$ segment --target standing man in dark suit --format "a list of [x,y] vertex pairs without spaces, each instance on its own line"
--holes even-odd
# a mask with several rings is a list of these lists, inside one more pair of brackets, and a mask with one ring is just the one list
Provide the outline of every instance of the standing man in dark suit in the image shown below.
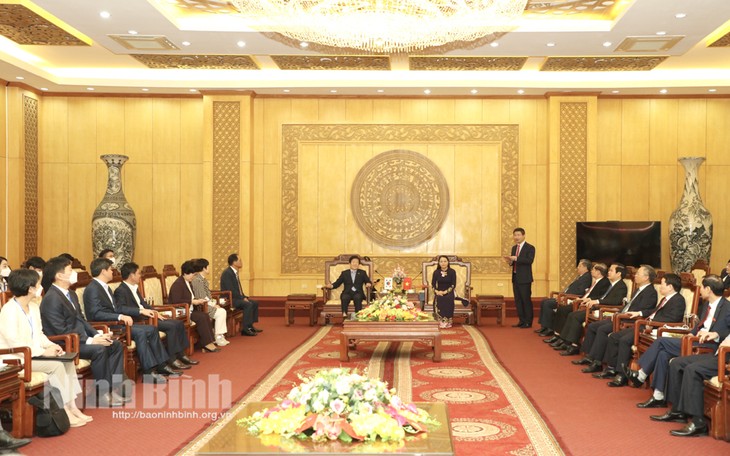
[[259,321],[258,316],[259,306],[258,302],[250,299],[244,293],[241,285],[239,273],[242,268],[242,261],[237,253],[232,253],[228,258],[228,263],[229,267],[222,272],[220,280],[220,289],[223,291],[230,291],[232,296],[233,303],[233,307],[242,310],[243,314],[241,335],[250,336],[254,336],[263,331],[263,330],[254,327],[254,323]]
[[[133,319],[128,315],[123,314],[121,308],[117,306],[108,283],[113,277],[111,260],[104,258],[97,258],[90,264],[90,273],[94,279],[87,285],[83,295],[86,314],[91,321],[119,321],[121,325],[131,326],[131,334],[136,344],[136,349],[144,375],[143,381],[151,383],[166,383],[166,379],[162,375],[178,376],[182,373],[167,366],[167,358],[157,330],[153,325],[134,325]],[[146,317],[154,317],[154,311],[148,309],[138,310],[137,313]]]
[[64,257],[57,257],[49,260],[43,270],[42,284],[45,291],[40,308],[44,333],[49,336],[76,333],[79,337],[79,358],[91,360],[91,368],[97,389],[101,396],[100,405],[122,406],[126,399],[115,390],[121,387],[124,379],[123,362],[123,348],[120,342],[111,339],[109,334],[100,334],[84,319],[76,292],[68,289],[76,280],[77,273],[71,268],[71,261]]
[[[569,284],[562,293],[576,295],[583,295],[587,289],[591,286],[592,280],[590,272],[592,268],[592,261],[585,259],[581,259],[576,268],[577,278],[570,284]],[[554,333],[551,328],[553,320],[558,304],[556,299],[552,298],[548,298],[541,302],[539,321],[541,327],[536,332],[543,337],[550,336]]]
[[512,277],[513,293],[519,321],[514,327],[525,328],[531,328],[533,320],[533,311],[531,299],[531,290],[533,279],[532,266],[535,256],[535,247],[525,241],[525,229],[518,227],[513,230],[513,239],[515,244],[512,248],[510,256],[503,257],[506,262],[512,267]]
[[[681,280],[679,276],[673,273],[667,273],[662,278],[659,291],[663,298],[654,310],[637,311],[628,313],[631,319],[646,318],[650,321],[672,323],[682,322],[686,308],[685,298],[679,293],[681,289]],[[607,366],[606,371],[598,375],[594,374],[597,378],[608,378],[610,371],[615,374],[615,379],[607,384],[612,387],[622,387],[628,383],[628,365],[633,355],[631,347],[634,345],[635,327],[630,327],[611,334],[604,358]]]
[[157,316],[157,328],[166,334],[168,363],[176,369],[187,369],[192,365],[196,365],[200,363],[191,359],[185,355],[185,350],[190,346],[183,321],[175,319],[168,319],[157,312],[146,302],[139,291],[138,287],[141,280],[141,275],[139,267],[136,263],[130,262],[122,265],[120,271],[123,281],[114,292],[114,299],[117,307],[122,314],[130,316],[137,322],[145,320],[144,311],[150,311]]
[[[700,319],[690,333],[700,338],[700,346],[708,348],[714,352],[718,347],[719,343],[730,334],[730,303],[722,297],[723,289],[722,282],[717,275],[708,275],[703,278],[700,292],[704,302],[702,307],[699,311]],[[640,386],[644,383],[648,376],[653,374],[652,380],[653,396],[645,402],[636,405],[640,408],[666,407],[665,394],[670,361],[681,354],[681,338],[661,337],[654,341],[644,354],[639,359],[640,370],[628,372],[628,377],[634,386]]]
[[[586,368],[582,369],[582,373],[593,373],[601,371],[602,361],[604,357],[609,335],[613,329],[613,318],[605,318],[589,324],[586,328],[586,334],[581,349],[587,355],[580,360],[573,361],[573,364],[581,365],[588,364]],[[616,313],[623,313],[652,310],[656,307],[658,299],[657,293],[653,283],[656,278],[656,272],[654,268],[648,265],[641,265],[634,275],[635,288],[631,299],[626,299],[623,308]]]
[[360,268],[360,260],[359,256],[355,255],[349,258],[349,262],[350,268],[341,272],[340,277],[332,284],[329,283],[325,284],[325,288],[334,289],[344,284],[344,288],[341,295],[341,309],[344,317],[346,317],[350,300],[354,302],[355,312],[359,312],[362,308],[362,302],[366,295],[363,288],[371,289],[372,284],[366,272]]

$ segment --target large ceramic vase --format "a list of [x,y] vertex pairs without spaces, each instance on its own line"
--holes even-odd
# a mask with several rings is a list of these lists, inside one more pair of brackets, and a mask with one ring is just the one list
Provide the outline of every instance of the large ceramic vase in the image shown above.
[[114,251],[117,267],[132,260],[134,255],[136,228],[136,220],[134,212],[126,200],[122,187],[121,174],[121,168],[128,159],[125,155],[110,154],[99,156],[108,168],[108,180],[106,193],[94,212],[92,219],[92,247],[95,258],[102,249],[110,249]]
[[683,272],[689,272],[696,261],[703,258],[709,265],[710,260],[713,229],[711,213],[703,206],[698,187],[698,170],[705,158],[699,157],[683,157],[678,160],[685,167],[685,182],[683,194],[678,207],[671,215],[669,222],[670,256],[672,269],[675,273]]

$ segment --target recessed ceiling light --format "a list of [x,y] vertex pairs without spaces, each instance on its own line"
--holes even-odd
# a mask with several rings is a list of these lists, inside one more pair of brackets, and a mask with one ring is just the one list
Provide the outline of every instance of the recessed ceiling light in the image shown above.
[[425,89],[424,92],[424,94],[429,95],[431,92],[431,90],[429,89]]
[[246,42],[241,40],[237,42],[237,46],[241,48],[245,47],[246,46]]
[[22,76],[17,76],[16,79],[19,80],[23,80],[26,79]]
[[612,90],[611,93],[616,94],[620,93],[620,91],[618,90]]
[[310,45],[309,44],[308,42],[301,41],[303,42],[300,42],[300,47],[305,48],[306,48]]
[[128,34],[132,35],[136,35],[139,33],[135,30],[128,30]]
[[107,11],[101,11],[99,14],[101,18],[107,19],[110,18],[111,14]]
[[477,94],[478,92],[478,90],[477,89],[473,89],[469,92],[472,94]]
[[147,88],[142,88],[141,90],[145,92],[149,91],[149,89]]
[[547,46],[550,47],[554,47],[557,45],[553,42],[549,42],[545,45]]
[[384,93],[384,90],[383,89],[379,89],[378,88],[377,93]]
[[290,89],[283,89],[283,92],[286,93],[290,93]]
[[329,91],[332,93],[337,93],[337,90],[335,89],[333,89]]
[[184,46],[189,46],[192,44],[188,41],[183,41],[182,44]]
[[664,94],[668,93],[668,90],[666,89],[661,89],[659,92],[659,93]]
[[49,89],[45,87],[40,88],[41,91],[48,91]]
[[675,13],[675,18],[680,19],[685,18],[687,16],[686,13],[677,13],[676,15]]
[[717,91],[717,89],[712,88],[707,90],[709,91],[707,92],[711,92],[713,93]]
[[93,91],[96,89],[92,87],[87,87],[87,90],[89,91]]
[[499,43],[497,42],[494,42],[490,43],[490,46],[493,47],[498,47],[499,45]]
[[661,36],[663,36],[667,34],[667,32],[665,31],[658,31],[657,30],[656,35]]
[[522,89],[517,90],[517,93],[520,94],[520,95],[525,93],[526,92]]
[[603,43],[603,46],[606,47],[610,47],[613,43],[609,41],[607,41]]
[[197,89],[189,89],[190,92],[197,92]]

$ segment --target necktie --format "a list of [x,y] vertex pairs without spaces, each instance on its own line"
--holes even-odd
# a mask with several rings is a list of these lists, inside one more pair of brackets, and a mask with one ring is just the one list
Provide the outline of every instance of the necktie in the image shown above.
[[242,287],[238,273],[235,273],[237,281],[240,294],[243,296],[243,292]]
[[71,298],[69,290],[65,290],[65,293],[64,293],[69,302],[71,303],[73,308],[78,312],[81,309],[79,309]]
[[604,298],[608,295],[612,288],[613,288],[614,284],[612,284],[608,287],[610,288],[598,299],[602,299]]
[[648,317],[648,320],[653,320],[653,319],[655,316],[661,309],[666,302],[666,297],[661,299],[661,301],[654,312]]
[[[709,303],[708,304],[705,310],[705,314],[704,318],[700,319],[701,323],[698,327],[698,329],[701,329],[707,325],[707,329],[709,330],[712,324],[713,317],[715,312],[710,311],[712,310]],[[715,311],[717,310],[717,306],[716,305]]]
[[623,313],[627,312],[638,294],[640,293],[641,289],[637,288],[634,292],[631,299],[629,300],[621,311],[621,313]]
[[582,297],[587,298],[590,294],[590,293],[594,287],[597,282],[597,280],[594,280],[589,288],[588,290],[587,288],[585,295]]
[[[515,257],[517,258],[519,256],[520,250],[520,244],[517,244],[516,248]],[[516,272],[516,260],[513,263],[513,272]]]

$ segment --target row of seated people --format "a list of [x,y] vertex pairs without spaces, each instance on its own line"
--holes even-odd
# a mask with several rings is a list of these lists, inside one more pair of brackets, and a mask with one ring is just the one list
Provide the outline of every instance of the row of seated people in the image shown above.
[[[651,266],[641,265],[633,275],[633,280],[624,280],[628,268],[616,262],[607,267],[604,263],[593,264],[584,258],[577,267],[578,277],[566,289],[562,295],[564,306],[556,298],[542,301],[539,335],[564,357],[584,353],[584,357],[572,363],[585,366],[581,372],[592,374],[595,378],[610,379],[609,387],[641,386],[651,377],[652,396],[646,401],[636,405],[640,408],[672,407],[666,414],[650,416],[654,421],[673,421],[687,423],[682,429],[670,431],[676,437],[708,434],[703,401],[704,381],[724,371],[730,349],[730,302],[722,295],[730,285],[730,261],[721,276],[707,274],[696,287],[692,278],[690,299],[698,293],[702,300],[700,305],[690,302],[690,311],[700,316],[696,323],[684,329],[673,330],[665,326],[681,325],[687,311],[682,280],[678,274],[668,273],[657,279],[657,271]],[[672,332],[687,334],[686,339],[661,336]],[[631,369],[635,351],[638,355],[638,369]]]

